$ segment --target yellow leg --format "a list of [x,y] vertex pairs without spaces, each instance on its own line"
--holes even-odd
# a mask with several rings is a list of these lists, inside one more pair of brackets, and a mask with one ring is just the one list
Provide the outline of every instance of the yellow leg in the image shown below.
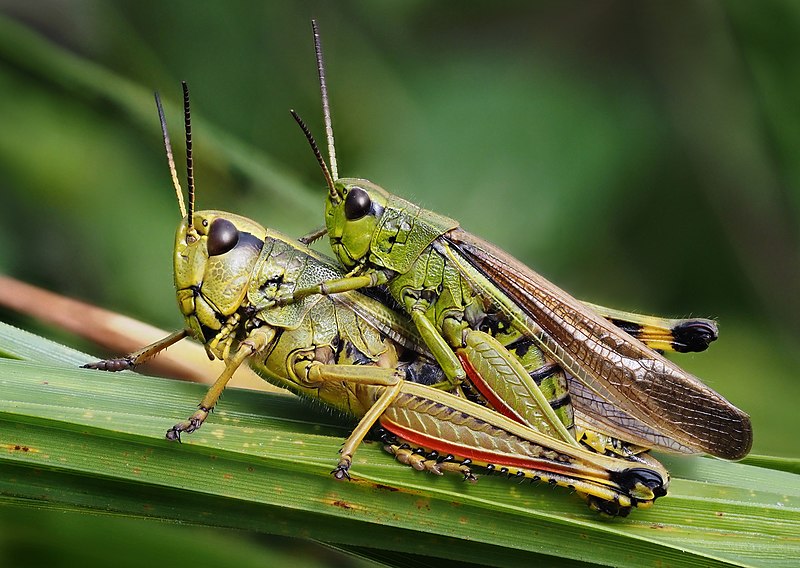
[[316,385],[326,382],[346,382],[353,385],[384,387],[383,391],[376,401],[369,407],[345,442],[340,452],[341,456],[338,465],[331,473],[338,479],[349,478],[348,471],[351,465],[354,452],[386,409],[390,406],[403,387],[404,379],[396,370],[377,367],[353,365],[324,365],[311,361],[298,362],[295,371],[299,377],[305,376],[305,382],[310,385]]
[[227,384],[238,367],[250,357],[262,350],[272,342],[275,336],[275,331],[271,328],[265,326],[254,330],[247,338],[240,343],[234,355],[228,362],[225,369],[208,391],[199,404],[199,409],[188,419],[175,425],[166,432],[166,439],[180,441],[181,433],[192,433],[200,427],[216,404]]

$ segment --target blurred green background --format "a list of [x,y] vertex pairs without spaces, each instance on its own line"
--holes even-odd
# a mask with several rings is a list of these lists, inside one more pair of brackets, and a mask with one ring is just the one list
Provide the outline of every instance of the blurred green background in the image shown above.
[[[341,175],[370,178],[396,193],[460,220],[464,227],[500,245],[575,296],[619,308],[666,315],[714,317],[720,322],[721,338],[707,353],[680,357],[680,363],[753,416],[756,453],[800,457],[800,441],[795,437],[800,328],[800,111],[800,3],[787,0],[712,2],[537,2],[435,4],[424,2],[182,2],[0,1],[0,272],[172,329],[181,324],[172,290],[171,249],[178,213],[164,158],[151,91],[162,92],[178,157],[182,152],[179,80],[188,80],[192,91],[198,206],[239,212],[296,237],[322,224],[323,186],[319,169],[287,109],[296,108],[321,139],[321,115],[309,20],[318,17],[324,43]],[[42,332],[43,328],[4,311],[2,318]],[[43,332],[65,340],[55,329]]]

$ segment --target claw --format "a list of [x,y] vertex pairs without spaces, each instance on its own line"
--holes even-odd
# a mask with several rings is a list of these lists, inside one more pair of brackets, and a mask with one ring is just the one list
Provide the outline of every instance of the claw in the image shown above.
[[[181,433],[191,434],[198,429],[204,423],[205,416],[193,416],[186,421],[179,423],[170,428],[165,435],[168,440],[181,442],[182,441],[180,437]],[[207,414],[208,410],[202,407],[201,410]]]
[[171,441],[176,441],[182,443],[180,436],[181,430],[178,425],[171,428],[166,432],[165,438]]
[[344,465],[340,465],[330,472],[336,480],[341,480],[345,479],[350,480],[351,478],[348,471],[349,467]]

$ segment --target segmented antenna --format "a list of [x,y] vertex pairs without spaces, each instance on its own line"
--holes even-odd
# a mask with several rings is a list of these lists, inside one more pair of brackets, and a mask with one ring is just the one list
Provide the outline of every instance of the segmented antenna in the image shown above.
[[190,114],[189,91],[186,81],[182,81],[182,85],[184,100],[185,134],[186,142],[186,155],[187,177],[188,205],[189,203],[188,214],[190,222],[194,211],[194,183],[193,170],[192,147],[192,139]]
[[331,199],[334,203],[338,203],[339,197],[334,188],[334,181],[315,140],[309,129],[299,115],[293,110],[289,110],[292,116],[298,124],[304,133],[319,164],[328,186]]
[[318,26],[316,20],[312,20],[312,26],[320,87],[321,96],[322,100],[323,114],[328,150],[328,155],[331,175],[334,180],[338,179],[338,170],[335,151],[334,140],[329,102],[321,42]]
[[154,94],[161,127],[163,140],[165,148],[172,181],[175,189],[182,217],[186,217],[186,211],[182,189],[177,174],[173,154],[170,141],[163,109],[160,99],[159,93],[155,92]]

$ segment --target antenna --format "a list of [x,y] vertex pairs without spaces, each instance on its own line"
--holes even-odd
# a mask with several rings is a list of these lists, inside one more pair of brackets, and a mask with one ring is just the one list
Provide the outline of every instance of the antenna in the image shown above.
[[304,133],[319,164],[328,186],[330,199],[335,205],[341,200],[335,190],[334,181],[314,138],[307,126],[298,114],[293,110],[289,110],[292,116],[298,124]]
[[182,85],[184,100],[184,111],[185,127],[186,149],[187,183],[188,197],[188,215],[190,223],[194,212],[194,183],[193,170],[192,147],[192,139],[190,114],[189,91],[186,81],[182,81]]
[[159,93],[155,91],[154,95],[162,131],[162,135],[173,185],[175,189],[180,210],[182,217],[186,217],[186,211],[182,189],[178,179],[172,150],[163,109],[160,99]]
[[322,101],[323,113],[331,175],[333,180],[338,179],[338,170],[335,151],[334,140],[325,73],[321,42],[317,21],[312,19],[312,26],[320,87]]

